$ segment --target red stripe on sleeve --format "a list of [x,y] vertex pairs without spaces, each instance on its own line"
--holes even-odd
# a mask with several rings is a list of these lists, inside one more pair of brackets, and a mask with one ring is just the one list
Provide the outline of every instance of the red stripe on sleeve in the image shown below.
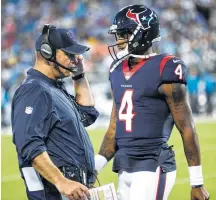
[[170,55],[165,57],[161,60],[160,65],[160,76],[161,76],[164,69],[165,65],[168,61],[174,57],[176,56]]

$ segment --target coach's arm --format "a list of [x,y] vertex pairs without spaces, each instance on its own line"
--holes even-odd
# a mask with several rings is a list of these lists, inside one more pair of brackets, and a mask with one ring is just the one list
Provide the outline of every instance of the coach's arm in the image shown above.
[[202,171],[201,164],[201,160],[199,144],[193,119],[191,110],[187,96],[186,88],[185,84],[175,83],[169,84],[164,84],[159,87],[159,90],[164,96],[171,112],[176,126],[180,132],[183,142],[185,155],[189,166],[190,179],[191,187],[192,185],[191,198],[193,200],[203,200],[208,199],[209,193],[202,187],[203,183]]

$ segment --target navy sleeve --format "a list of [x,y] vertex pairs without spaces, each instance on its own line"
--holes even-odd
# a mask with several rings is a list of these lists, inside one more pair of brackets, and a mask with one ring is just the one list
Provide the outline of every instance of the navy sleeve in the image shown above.
[[184,62],[179,58],[174,56],[167,56],[163,58],[160,64],[160,68],[161,84],[164,83],[180,83],[187,84],[187,69]]
[[90,106],[83,106],[78,104],[78,109],[81,116],[81,119],[85,127],[92,125],[96,120],[98,118],[99,114],[99,112],[94,108],[96,107]]
[[18,153],[24,161],[30,164],[34,157],[47,150],[44,141],[48,135],[50,122],[48,117],[49,113],[49,106],[51,102],[48,98],[48,96],[44,90],[39,85],[31,84],[22,85],[16,92],[13,99],[12,106],[12,121],[13,141],[16,147]]
[[99,115],[99,113],[95,108],[94,106],[84,106],[77,103],[75,98],[74,96],[69,94],[73,101],[75,106],[76,106],[78,112],[79,112],[81,119],[82,122],[84,126],[85,127],[92,125],[95,122]]

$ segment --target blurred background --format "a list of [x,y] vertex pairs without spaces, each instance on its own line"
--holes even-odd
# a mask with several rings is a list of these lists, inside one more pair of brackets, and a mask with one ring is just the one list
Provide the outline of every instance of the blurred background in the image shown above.
[[[77,40],[91,47],[91,50],[85,54],[85,67],[96,101],[96,105],[101,113],[100,118],[94,126],[98,126],[103,125],[108,122],[111,102],[109,91],[108,70],[112,61],[108,51],[107,46],[115,42],[114,37],[108,33],[108,29],[111,24],[115,14],[124,6],[131,4],[131,1],[127,0],[113,1],[115,0],[63,0],[59,1],[55,0],[46,0],[42,1],[36,0],[4,0],[2,3],[2,54],[1,68],[2,72],[1,81],[1,92],[2,96],[1,107],[2,116],[1,121],[2,128],[10,126],[10,118],[11,102],[14,91],[22,81],[24,79],[26,70],[34,65],[35,58],[34,47],[34,41],[41,32],[42,27],[46,23],[54,24],[58,27],[70,28],[77,35]],[[216,6],[213,0],[202,0],[198,1],[182,0],[146,0],[141,1],[137,0],[132,2],[144,4],[153,8],[159,14],[161,25],[161,32],[162,40],[154,47],[157,52],[173,54],[183,59],[188,68],[188,88],[192,109],[195,115],[210,116],[215,116],[216,98],[215,99],[216,85]],[[70,79],[66,80],[67,88],[72,88]]]
[[[209,122],[215,125],[216,113],[216,4],[214,0],[137,0],[130,1],[126,0],[42,0],[2,0],[1,9],[1,25],[2,29],[1,46],[1,119],[2,135],[11,134],[10,125],[10,121],[11,103],[14,92],[25,77],[26,70],[33,66],[35,61],[34,42],[37,37],[41,32],[42,28],[45,23],[49,23],[57,26],[71,29],[75,34],[78,41],[91,47],[90,51],[85,54],[85,69],[92,88],[96,103],[96,107],[100,112],[100,116],[96,123],[90,127],[93,129],[104,127],[108,124],[112,103],[108,78],[108,70],[112,61],[108,51],[107,46],[115,43],[114,38],[108,34],[108,30],[116,13],[123,7],[127,5],[140,3],[150,7],[157,13],[160,19],[162,41],[153,46],[157,53],[169,53],[177,56],[184,60],[188,68],[188,89],[191,106],[195,117],[202,123]],[[3,183],[9,184],[11,175],[13,180],[13,169],[11,172],[7,165],[9,159],[5,158],[6,165],[2,169],[9,170],[7,176],[3,177]],[[5,152],[5,148],[10,148],[11,138],[6,138],[2,146],[2,151]],[[69,78],[65,80],[68,91],[72,90],[72,80]],[[212,125],[210,132],[215,130]],[[14,152],[12,158],[16,159]],[[13,199],[5,197],[2,199]],[[214,138],[214,147],[216,142]]]

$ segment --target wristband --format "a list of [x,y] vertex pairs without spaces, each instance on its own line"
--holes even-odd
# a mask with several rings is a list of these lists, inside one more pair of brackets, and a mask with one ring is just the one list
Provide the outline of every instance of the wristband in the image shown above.
[[84,72],[80,74],[73,77],[72,78],[73,80],[77,80],[83,78],[85,74]]
[[194,188],[200,188],[204,186],[202,185],[197,185],[193,186],[190,187]]
[[203,181],[202,170],[202,166],[190,166],[192,167],[188,167],[190,178],[190,184],[192,187],[197,186],[203,185]]
[[95,170],[99,173],[105,166],[108,162],[106,158],[103,156],[98,154],[98,155],[95,156]]

